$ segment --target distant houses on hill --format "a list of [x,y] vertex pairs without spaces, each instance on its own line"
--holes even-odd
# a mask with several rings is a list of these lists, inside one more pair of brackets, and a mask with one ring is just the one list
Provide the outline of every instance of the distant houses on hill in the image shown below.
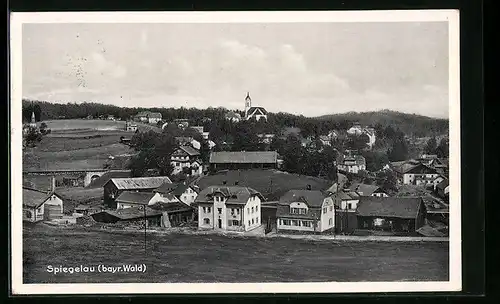
[[141,122],[152,124],[156,124],[163,119],[161,113],[157,112],[146,111],[142,111],[135,115],[134,120]]

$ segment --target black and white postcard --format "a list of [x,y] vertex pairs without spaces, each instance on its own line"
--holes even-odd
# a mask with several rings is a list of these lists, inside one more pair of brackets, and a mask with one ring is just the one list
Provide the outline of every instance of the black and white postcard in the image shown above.
[[410,11],[197,12],[15,13],[11,15],[11,206],[12,294],[75,294],[320,293],[461,291],[461,209],[459,55],[459,12],[452,10],[414,10]]

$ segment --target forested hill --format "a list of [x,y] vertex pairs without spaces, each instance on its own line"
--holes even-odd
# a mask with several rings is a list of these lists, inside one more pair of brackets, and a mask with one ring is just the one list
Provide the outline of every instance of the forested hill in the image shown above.
[[411,114],[388,110],[380,110],[382,111],[368,112],[351,112],[321,116],[316,118],[320,120],[330,121],[339,123],[345,121],[358,122],[362,125],[372,126],[379,125],[385,127],[390,125],[397,128],[404,133],[409,135],[411,134],[418,137],[427,136],[438,134],[443,134],[448,133],[449,125],[449,120],[447,119],[429,117],[415,114]]
[[[383,129],[389,126],[400,131],[409,136],[424,137],[447,134],[448,130],[448,120],[386,110],[381,111],[357,113],[353,112],[341,114],[327,115],[313,118],[284,113],[269,113],[267,127],[260,131],[273,133],[285,127],[298,127],[301,131],[301,135],[305,137],[310,135],[327,134],[331,129],[346,130],[354,123],[358,122],[364,126],[371,126],[379,130]],[[33,110],[37,121],[65,118],[70,119],[84,118],[90,115],[97,117],[101,115],[113,115],[120,119],[127,119],[141,111],[148,110],[160,112],[165,121],[170,121],[176,118],[187,118],[194,124],[201,124],[205,117],[217,121],[224,120],[224,114],[229,110],[221,107],[204,109],[190,108],[128,108],[96,103],[69,103],[65,104],[40,101],[23,100],[23,121],[29,121]]]

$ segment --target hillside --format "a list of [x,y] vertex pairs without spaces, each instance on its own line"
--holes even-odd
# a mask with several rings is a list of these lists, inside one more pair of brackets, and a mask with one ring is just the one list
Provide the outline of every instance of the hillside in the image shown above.
[[383,111],[369,112],[352,112],[337,114],[326,115],[315,118],[324,121],[342,122],[345,121],[358,122],[362,125],[381,125],[382,127],[391,126],[396,127],[404,133],[408,135],[412,135],[420,137],[443,134],[448,132],[449,126],[449,120],[399,112],[388,110],[381,110]]
[[195,183],[202,189],[214,185],[222,185],[225,180],[228,185],[234,185],[237,180],[240,186],[245,186],[250,187],[262,193],[268,201],[277,199],[286,192],[291,189],[306,189],[309,184],[312,190],[327,190],[333,183],[327,180],[313,177],[289,173],[276,170],[263,170],[258,169],[254,170],[228,171],[212,175],[204,176]]

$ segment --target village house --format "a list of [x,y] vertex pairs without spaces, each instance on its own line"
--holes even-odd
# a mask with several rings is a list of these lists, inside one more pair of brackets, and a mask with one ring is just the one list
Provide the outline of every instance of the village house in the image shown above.
[[344,172],[357,174],[359,171],[366,170],[366,161],[364,157],[360,155],[356,155],[352,156],[351,155],[345,156],[340,154],[337,160],[337,167],[339,171],[344,171]]
[[233,111],[229,111],[229,112],[225,114],[225,119],[230,121],[234,123],[237,123],[241,121],[241,116],[240,114]]
[[264,199],[262,195],[257,191],[249,187],[233,186],[209,186],[201,191],[193,204],[198,207],[198,229],[232,230],[241,231],[247,231],[255,229],[261,225],[261,203]]
[[108,115],[107,118],[107,120],[110,120],[115,121],[115,119],[114,115]]
[[267,121],[267,111],[265,108],[261,107],[255,107],[251,105],[252,102],[249,94],[247,91],[247,95],[245,99],[245,119],[248,120],[253,119],[253,118],[257,121],[263,120]]
[[193,138],[194,137],[175,137],[175,139],[178,145],[183,146],[190,146],[197,150],[200,150],[201,146],[201,143]]
[[438,175],[432,182],[433,186],[433,190],[436,191],[437,189],[437,185],[442,182],[442,181],[446,179],[446,177],[442,175]]
[[103,185],[104,191],[104,203],[111,208],[117,208],[116,199],[121,193],[125,191],[142,192],[151,192],[163,184],[171,181],[168,177],[164,176],[158,177],[146,177],[124,178],[112,178],[107,182]]
[[202,126],[193,126],[190,128],[192,128],[199,132],[202,136],[204,140],[208,140],[209,138],[209,136],[210,132],[206,132],[204,131],[204,127]]
[[166,183],[155,189],[154,192],[159,193],[162,198],[168,201],[173,201],[177,200],[189,206],[193,203],[198,195],[197,188],[188,184],[184,182],[182,183]]
[[426,208],[422,198],[416,197],[385,197],[361,196],[359,200],[357,211],[358,228],[368,230],[381,230],[404,233],[413,233],[425,224]]
[[318,137],[320,138],[319,139],[322,145],[325,146],[330,146],[332,145],[332,141],[331,137],[330,137],[326,135],[322,135]]
[[220,152],[212,152],[210,155],[210,171],[227,170],[225,169],[231,170],[244,169],[261,168],[274,169],[278,168],[278,153],[275,151],[251,151],[247,152],[243,151],[230,152],[226,151]]
[[356,213],[359,202],[360,195],[356,192],[348,189],[343,189],[334,197],[338,198],[335,200],[336,204],[335,218],[336,226],[336,232],[341,233],[350,233],[356,230],[357,226],[357,215]]
[[422,185],[426,186],[429,185],[433,185],[433,182],[440,174],[434,169],[417,161],[409,161],[393,167],[393,169],[396,173],[398,181],[398,183],[406,185]]
[[257,137],[259,138],[259,142],[267,144],[270,144],[275,136],[275,134],[258,134]]
[[183,129],[183,130],[189,127],[189,120],[184,118],[176,118],[178,119],[174,119],[173,122],[179,129]]
[[156,124],[160,121],[162,120],[162,114],[158,112],[145,111],[138,113],[135,117],[135,119],[141,122],[143,122],[151,124]]
[[314,190],[290,190],[283,195],[279,200],[276,213],[277,221],[277,232],[313,232],[311,233],[333,232],[335,225],[335,211],[333,198],[320,191]]
[[147,192],[123,191],[115,200],[117,205],[116,209],[123,209],[132,207],[137,206],[142,206],[146,205],[146,206],[155,204],[156,202],[163,201],[159,193]]
[[444,199],[449,197],[449,183],[448,179],[445,179],[440,182],[440,183],[436,185],[435,191],[436,193],[439,197]]
[[347,130],[347,133],[350,135],[361,135],[363,133],[363,129],[359,123],[356,123]]
[[372,148],[376,141],[376,133],[374,128],[370,127],[361,127],[360,123],[355,123],[352,127],[347,130],[347,134],[352,135],[359,136],[363,134],[367,136],[368,140],[367,144],[369,148]]
[[105,210],[92,214],[91,216],[96,222],[107,223],[117,223],[121,224],[125,226],[134,227],[144,227],[144,223],[148,227],[162,227],[162,221],[163,213],[160,211],[152,209],[148,207],[141,206],[134,207],[116,210]]
[[350,190],[355,192],[359,194],[361,196],[372,196],[387,197],[389,196],[383,189],[378,186],[374,185],[370,185],[361,183],[352,183],[349,188]]
[[203,167],[201,161],[199,160],[200,152],[194,148],[190,146],[180,146],[171,154],[171,163],[173,167],[173,171],[172,174],[175,175],[186,171],[186,167],[190,175],[201,175],[203,172]]
[[35,222],[47,220],[58,219],[63,218],[63,199],[53,191],[42,191],[25,187],[23,187],[23,221]]
[[126,124],[126,131],[131,132],[135,132],[139,129],[138,128],[137,124],[133,123],[134,122],[127,121]]

